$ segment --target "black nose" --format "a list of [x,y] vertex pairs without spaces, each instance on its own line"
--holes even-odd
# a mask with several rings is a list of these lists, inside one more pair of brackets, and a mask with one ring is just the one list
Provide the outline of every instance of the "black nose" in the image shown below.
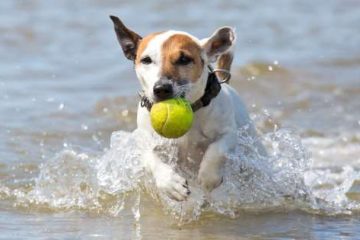
[[171,83],[156,83],[154,86],[153,91],[155,96],[160,100],[164,100],[169,98],[172,97],[173,93],[173,88]]

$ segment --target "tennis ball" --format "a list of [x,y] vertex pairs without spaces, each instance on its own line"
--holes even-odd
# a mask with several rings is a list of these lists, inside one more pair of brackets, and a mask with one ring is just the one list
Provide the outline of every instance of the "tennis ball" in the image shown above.
[[174,98],[166,100],[153,104],[150,114],[151,118],[151,122],[152,126],[157,133],[162,136],[168,138],[178,138],[182,136],[191,128],[193,120],[193,113],[190,102],[184,99],[180,98]]

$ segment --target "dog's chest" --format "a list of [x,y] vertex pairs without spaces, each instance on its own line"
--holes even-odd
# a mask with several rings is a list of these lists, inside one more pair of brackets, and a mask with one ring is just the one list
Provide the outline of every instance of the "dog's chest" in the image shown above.
[[210,139],[203,134],[201,128],[196,127],[196,124],[179,142],[179,149],[180,155],[184,159],[195,161],[201,161],[202,157],[208,146],[211,142],[211,139]]

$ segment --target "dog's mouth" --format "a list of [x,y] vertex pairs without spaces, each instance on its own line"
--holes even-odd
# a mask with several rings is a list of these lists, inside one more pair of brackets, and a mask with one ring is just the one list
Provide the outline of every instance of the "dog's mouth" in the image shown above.
[[181,84],[175,84],[174,91],[174,97],[178,97],[185,98],[188,92],[190,91],[191,87],[189,82],[187,80],[185,83]]

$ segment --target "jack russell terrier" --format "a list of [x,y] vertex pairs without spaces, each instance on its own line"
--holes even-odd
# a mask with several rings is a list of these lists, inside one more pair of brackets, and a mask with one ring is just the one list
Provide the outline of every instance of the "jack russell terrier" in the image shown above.
[[[194,112],[194,122],[190,131],[180,138],[175,140],[179,155],[179,161],[183,163],[190,160],[188,156],[192,156],[192,160],[198,163],[197,181],[206,192],[210,192],[221,184],[223,179],[223,170],[227,155],[237,144],[237,130],[242,127],[247,126],[248,135],[256,137],[256,132],[252,124],[245,107],[236,91],[229,84],[220,84],[218,79],[229,79],[229,73],[233,57],[233,52],[236,36],[233,28],[227,27],[220,28],[208,38],[201,40],[185,32],[177,31],[168,31],[153,33],[143,38],[125,26],[117,16],[109,16],[113,22],[117,38],[126,57],[134,63],[136,73],[143,90],[142,99],[138,106],[137,119],[137,127],[156,135],[151,126],[149,110],[152,103],[178,96],[184,97],[191,102]],[[173,166],[164,161],[155,148],[143,154],[143,159],[146,170],[152,174],[158,189],[172,199],[179,201],[186,200],[190,192],[187,180],[176,172]],[[217,70],[212,70],[209,65],[217,61]],[[261,151],[262,146],[254,146]]]

